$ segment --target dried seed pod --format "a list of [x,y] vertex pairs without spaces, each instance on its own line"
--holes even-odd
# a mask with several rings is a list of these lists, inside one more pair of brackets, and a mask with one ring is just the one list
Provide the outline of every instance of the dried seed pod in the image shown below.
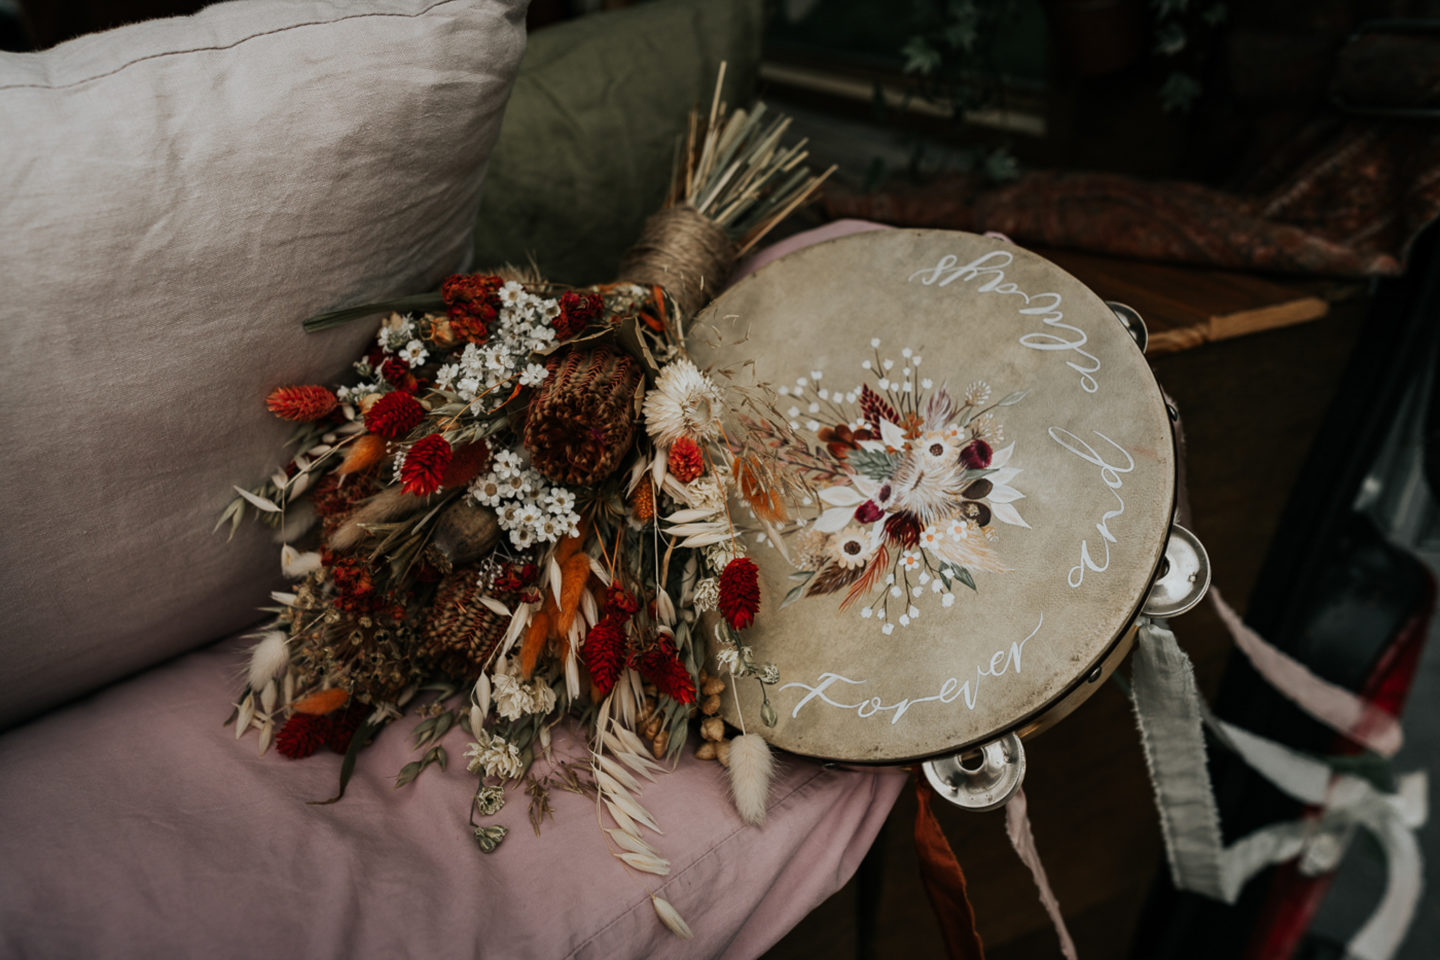
[[552,482],[569,486],[594,484],[613,473],[631,445],[637,425],[636,394],[642,388],[643,374],[638,363],[625,354],[604,347],[592,349],[574,348],[552,356],[547,362],[548,375],[531,400],[522,442],[531,455],[533,467]]
[[716,677],[712,677],[702,681],[701,691],[704,696],[708,697],[720,695],[724,692],[726,685],[723,679]]
[[651,746],[651,752],[656,759],[662,759],[665,755],[668,748],[670,735],[668,730],[660,730],[658,734],[654,737]]
[[653,697],[646,697],[642,703],[637,717],[637,721],[642,724],[650,720],[654,715],[657,708],[657,700]]
[[695,753],[696,758],[709,761],[717,759],[717,753],[716,744],[709,741],[704,741],[697,749]]
[[437,518],[431,545],[446,556],[452,564],[466,564],[488,553],[500,536],[500,529],[495,513],[466,497],[457,500],[445,508]]
[[723,766],[728,768],[730,757],[730,743],[727,739],[716,742],[716,760]]
[[708,717],[701,722],[700,728],[701,736],[705,739],[711,741],[720,741],[724,739],[724,721],[718,717]]
[[648,740],[652,740],[659,734],[661,727],[661,719],[658,715],[654,715],[641,726],[641,733],[644,739]]
[[721,707],[721,699],[719,695],[712,695],[705,698],[702,702],[700,708],[701,712],[707,716],[713,716],[717,714]]

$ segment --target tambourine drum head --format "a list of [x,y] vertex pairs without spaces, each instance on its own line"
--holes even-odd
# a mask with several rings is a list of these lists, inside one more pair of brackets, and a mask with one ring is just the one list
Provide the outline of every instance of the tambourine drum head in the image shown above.
[[[738,681],[739,705],[726,693],[725,719],[798,754],[852,762],[894,762],[956,752],[1074,706],[1109,668],[1154,579],[1170,528],[1175,492],[1175,445],[1163,398],[1142,354],[1115,315],[1093,292],[1054,265],[1010,243],[959,232],[883,229],[804,248],[761,269],[718,298],[690,328],[692,355],[741,384],[765,384],[775,392],[782,423],[734,429],[763,444],[771,470],[802,470],[816,495],[787,509],[777,537],[749,534],[744,547],[761,569],[762,607],[754,625],[741,635],[757,663],[775,663],[780,680],[765,689],[778,722],[762,725],[762,685],[751,676]],[[759,526],[743,503],[735,514],[753,529]]]

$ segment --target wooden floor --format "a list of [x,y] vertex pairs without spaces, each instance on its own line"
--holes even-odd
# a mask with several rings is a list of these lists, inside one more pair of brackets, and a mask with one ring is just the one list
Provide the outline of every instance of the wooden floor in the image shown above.
[[[1341,443],[1344,439],[1315,437],[1363,318],[1364,302],[1359,299],[1335,306],[1327,317],[1307,324],[1211,344],[1152,360],[1158,378],[1180,407],[1187,434],[1192,525],[1211,555],[1215,582],[1230,602],[1243,610],[1284,503],[1312,442]],[[1064,723],[1027,744],[1029,770],[1025,786],[1036,840],[1081,957],[1092,960],[1126,957],[1153,872],[1161,867],[1160,835],[1129,705],[1117,687],[1108,684]],[[965,871],[982,936],[991,960],[1057,957],[1059,951],[1030,879],[1007,843],[1002,813],[970,814],[937,804],[941,822]],[[883,865],[876,934],[870,956],[943,957],[940,935],[919,882],[911,838],[915,801],[907,789],[875,847]],[[857,883],[853,879],[766,955],[772,959],[856,956]],[[1213,696],[1231,648],[1228,637],[1206,604],[1172,624],[1196,665],[1202,689]]]

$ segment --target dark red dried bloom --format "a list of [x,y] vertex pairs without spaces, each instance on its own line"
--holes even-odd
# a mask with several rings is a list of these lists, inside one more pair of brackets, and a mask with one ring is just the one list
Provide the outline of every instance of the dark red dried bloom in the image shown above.
[[285,756],[292,759],[300,759],[314,754],[325,742],[330,724],[327,717],[301,713],[295,713],[289,718],[276,735],[275,744],[278,751]]
[[993,454],[990,444],[981,439],[975,439],[961,450],[959,457],[961,464],[969,469],[984,469],[990,465]]
[[354,735],[371,709],[369,705],[351,697],[346,707],[320,718],[327,721],[324,732],[324,745],[336,753],[343,754],[347,752]]
[[899,512],[892,515],[886,520],[884,528],[889,538],[907,549],[913,547],[918,543],[921,531],[921,526],[918,518],[909,512]]
[[431,495],[440,489],[443,476],[453,457],[453,449],[440,433],[428,435],[412,445],[406,453],[400,469],[400,477],[404,491],[419,496]]
[[882,420],[898,424],[901,419],[891,404],[882,396],[870,388],[868,384],[863,386],[859,400],[860,409],[863,416],[873,429],[878,430]]
[[523,590],[535,581],[537,571],[535,565],[527,562],[523,564],[511,563],[506,563],[495,577],[494,586],[496,590],[517,593]]
[[586,667],[598,694],[603,698],[612,690],[625,664],[625,630],[623,622],[608,617],[595,624],[587,633],[582,650]]
[[339,403],[334,393],[325,387],[316,385],[276,387],[266,398],[266,407],[280,419],[295,421],[315,421],[331,413]]
[[617,583],[613,582],[607,587],[604,602],[602,606],[602,616],[609,618],[629,619],[639,610],[639,605],[634,596]]
[[368,614],[376,612],[388,604],[387,598],[378,591],[373,570],[368,561],[361,557],[337,554],[325,549],[322,553],[322,563],[328,570],[335,588],[335,595],[332,602],[337,609],[355,614]]
[[410,375],[410,366],[404,359],[394,356],[390,356],[385,359],[380,369],[381,374],[386,381],[392,384],[403,384]]
[[600,316],[603,309],[603,298],[597,293],[583,294],[568,290],[559,299],[560,314],[551,321],[551,325],[556,332],[558,339],[565,340],[577,335],[593,320]]
[[696,699],[696,688],[694,679],[679,657],[678,651],[672,639],[662,634],[654,646],[636,658],[635,666],[644,679],[654,684],[660,693],[668,696],[682,704],[690,704]]
[[667,471],[683,484],[687,484],[701,475],[704,471],[703,455],[697,443],[688,436],[682,435],[673,442],[667,458]]
[[487,442],[481,439],[454,450],[454,454],[440,482],[444,488],[454,488],[468,485],[472,480],[488,467],[490,459],[490,449]]
[[425,413],[424,407],[412,396],[404,392],[396,391],[384,395],[367,410],[364,416],[367,429],[371,432],[387,439],[400,439],[424,419]]
[[462,339],[477,343],[483,342],[488,336],[488,326],[496,321],[501,304],[497,294],[504,281],[499,276],[473,275],[453,275],[442,283],[441,294],[446,304],[453,331]]
[[752,624],[761,600],[758,579],[758,567],[747,557],[735,557],[725,567],[720,577],[718,606],[725,619],[732,629],[741,630]]
[[871,524],[879,520],[883,514],[882,508],[869,499],[856,508],[854,515],[855,520],[863,524]]

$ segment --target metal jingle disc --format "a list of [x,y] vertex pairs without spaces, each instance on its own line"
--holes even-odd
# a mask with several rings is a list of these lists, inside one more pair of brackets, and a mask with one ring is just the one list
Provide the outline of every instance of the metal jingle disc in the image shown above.
[[1105,301],[1107,305],[1134,340],[1142,353],[1146,350],[1148,343],[1148,331],[1141,315],[1133,308],[1123,303],[1115,301]]
[[1026,760],[1022,743],[1017,733],[1011,732],[995,740],[985,743],[975,750],[929,760],[922,764],[925,777],[937,794],[958,807],[975,812],[989,811],[1003,806],[1021,787],[1026,769]]
[[1144,614],[1151,617],[1168,618],[1183,614],[1198,604],[1208,590],[1211,573],[1208,555],[1198,538],[1191,532],[1178,524],[1173,524],[1161,566],[1161,573],[1150,590],[1143,609]]

